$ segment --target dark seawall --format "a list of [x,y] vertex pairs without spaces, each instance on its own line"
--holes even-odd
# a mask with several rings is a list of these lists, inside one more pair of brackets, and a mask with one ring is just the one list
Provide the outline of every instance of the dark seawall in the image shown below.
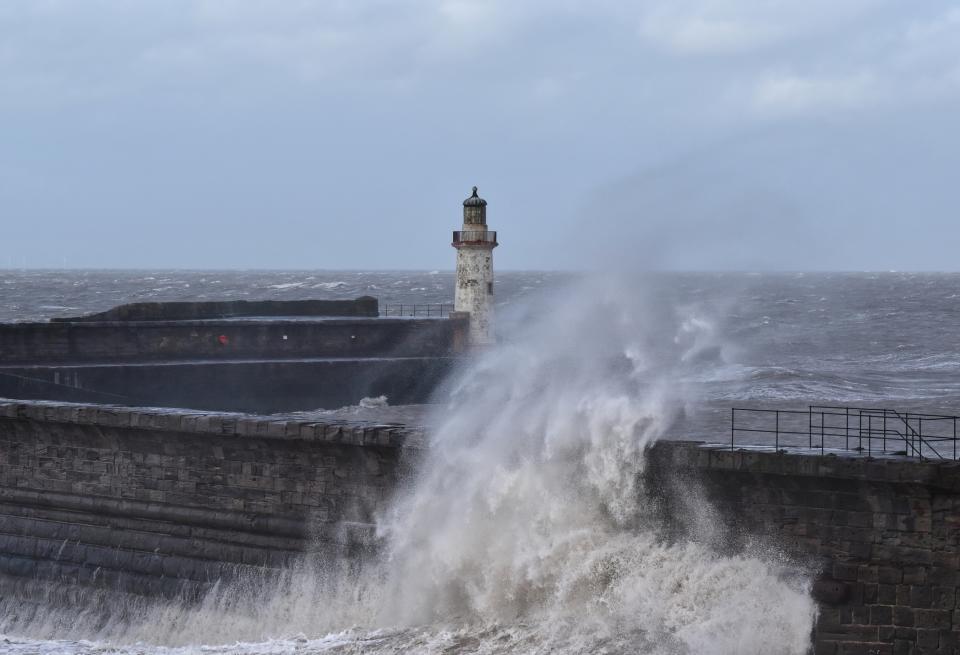
[[[301,301],[285,303],[201,303],[170,303],[124,306],[97,316],[47,323],[0,324],[0,397],[268,413],[338,407],[357,403],[362,397],[386,395],[393,404],[424,403],[438,382],[446,375],[465,346],[466,319],[376,318],[376,300],[360,298],[355,301]],[[281,317],[208,318],[216,313],[263,311],[271,309],[289,314]],[[174,320],[147,320],[166,315],[191,317]],[[315,315],[324,311],[354,315],[350,317]],[[93,320],[120,317],[124,320]]]
[[[420,430],[404,426],[352,422],[314,421],[224,413],[155,410],[45,402],[0,401],[0,570],[9,576],[51,580],[153,595],[195,593],[245,571],[279,571],[305,551],[325,553],[332,557],[371,546],[373,513],[387,504],[424,447]],[[703,490],[696,502],[709,503],[727,529],[728,547],[758,540],[788,551],[802,565],[820,573],[814,591],[821,604],[815,639],[817,654],[955,652],[960,625],[957,596],[960,579],[960,466],[951,462],[803,455],[769,451],[736,451],[692,442],[660,441],[650,449],[646,486],[660,499],[666,523],[689,507],[691,487]]]

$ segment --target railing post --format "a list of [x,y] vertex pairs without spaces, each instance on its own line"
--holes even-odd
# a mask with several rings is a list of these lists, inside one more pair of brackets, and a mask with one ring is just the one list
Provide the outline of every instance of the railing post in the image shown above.
[[887,450],[886,440],[887,432],[887,409],[883,409],[883,435],[882,439],[883,451],[885,454]]
[[863,428],[862,424],[863,420],[863,414],[864,413],[860,412],[857,414],[858,418],[858,448],[862,448],[862,438]]
[[775,450],[779,452],[779,410],[775,410]]
[[823,450],[823,444],[825,440],[824,427],[824,414],[822,409],[821,411],[821,418],[820,433],[822,448]]
[[[872,414],[868,414],[868,457],[872,455]],[[861,446],[862,449],[862,443]]]
[[734,442],[735,420],[735,413],[736,409],[731,407],[731,453],[734,449]]
[[845,407],[845,450],[849,450],[849,423],[850,411],[849,407]]
[[910,430],[910,412],[905,412],[903,416],[903,422],[904,426],[903,433],[903,437],[910,445],[910,450],[907,452],[911,455],[917,451],[917,446],[913,442],[913,435]]
[[918,426],[917,435],[919,443],[919,447],[920,459],[923,460],[923,453],[922,451],[924,443],[922,431],[923,421],[922,417],[918,417]]

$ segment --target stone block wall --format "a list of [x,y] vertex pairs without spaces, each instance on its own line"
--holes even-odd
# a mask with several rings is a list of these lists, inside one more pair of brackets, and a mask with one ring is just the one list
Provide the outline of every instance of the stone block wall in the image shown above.
[[735,541],[766,539],[820,573],[813,591],[821,604],[814,637],[816,655],[878,654],[893,655],[960,654],[960,462],[897,458],[877,459],[849,456],[826,456],[742,450],[677,443],[659,445],[653,450],[658,471],[685,471],[702,481],[704,496],[713,502]]
[[399,426],[288,420],[237,414],[149,410],[42,402],[31,403],[0,401],[0,573],[93,585],[137,593],[171,595],[200,590],[218,580],[228,580],[246,570],[261,571],[286,567],[301,553],[311,551],[336,556],[337,549],[362,546],[369,533],[372,513],[391,497],[401,473],[400,445],[418,435]]
[[[307,552],[332,558],[369,546],[372,515],[387,504],[423,447],[423,435],[415,428],[367,423],[298,420],[242,414],[153,410],[67,403],[0,401],[0,574],[73,582],[152,595],[171,595],[204,589],[216,580],[228,580],[245,572],[276,572]],[[760,541],[785,551],[817,577],[813,592],[821,607],[812,641],[816,655],[880,654],[918,655],[960,653],[960,463],[731,449],[690,442],[662,441],[651,447],[644,487],[658,494],[664,519],[684,528],[676,518],[690,513],[690,502],[702,503],[726,528],[726,546],[732,549]]]

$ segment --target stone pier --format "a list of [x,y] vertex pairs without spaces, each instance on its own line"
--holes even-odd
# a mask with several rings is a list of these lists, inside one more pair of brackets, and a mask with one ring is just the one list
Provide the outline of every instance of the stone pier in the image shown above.
[[[180,410],[165,410],[42,401],[0,400],[0,572],[8,575],[165,596],[201,591],[218,580],[229,580],[245,571],[280,571],[305,552],[334,557],[372,546],[372,523],[426,447],[421,429],[399,424]],[[957,653],[960,648],[960,462],[813,454],[766,449],[738,450],[694,442],[662,441],[650,448],[643,487],[660,499],[665,525],[680,539],[693,502],[710,511],[726,529],[723,547],[735,550],[747,543],[765,543],[785,553],[817,580],[812,591],[821,606],[813,638],[817,655]]]

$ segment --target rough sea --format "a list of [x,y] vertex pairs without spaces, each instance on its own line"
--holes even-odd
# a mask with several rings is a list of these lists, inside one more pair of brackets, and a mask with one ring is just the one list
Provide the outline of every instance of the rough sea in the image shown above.
[[[883,406],[912,411],[960,413],[960,349],[957,344],[960,321],[960,273],[685,273],[636,276],[636,284],[644,294],[655,288],[673,308],[694,308],[718,351],[721,362],[702,381],[702,400],[731,405],[757,405],[802,408],[809,404]],[[181,300],[349,298],[365,295],[377,296],[382,306],[453,303],[453,272],[275,271],[0,271],[0,322],[38,320],[105,310],[124,302]],[[548,311],[552,293],[561,293],[578,275],[558,272],[499,272],[495,280],[498,314],[521,308],[530,299],[546,298]]]
[[[638,483],[647,444],[662,438],[692,438],[716,442],[730,440],[730,407],[800,409],[821,404],[956,414],[960,408],[960,353],[956,345],[960,311],[960,275],[897,273],[792,274],[698,273],[601,276],[541,272],[502,272],[495,278],[500,345],[476,356],[426,411],[431,445],[418,477],[378,522],[383,554],[358,573],[305,566],[271,587],[216,590],[200,604],[133,608],[115,600],[84,595],[53,607],[9,593],[0,600],[0,653],[141,653],[145,655],[192,653],[621,653],[729,655],[806,652],[816,610],[809,594],[811,572],[762,540],[743,553],[716,548],[708,515],[678,541],[661,535]],[[99,311],[127,302],[173,300],[340,298],[373,295],[384,305],[452,302],[452,272],[209,271],[0,271],[0,321],[29,321]]]

